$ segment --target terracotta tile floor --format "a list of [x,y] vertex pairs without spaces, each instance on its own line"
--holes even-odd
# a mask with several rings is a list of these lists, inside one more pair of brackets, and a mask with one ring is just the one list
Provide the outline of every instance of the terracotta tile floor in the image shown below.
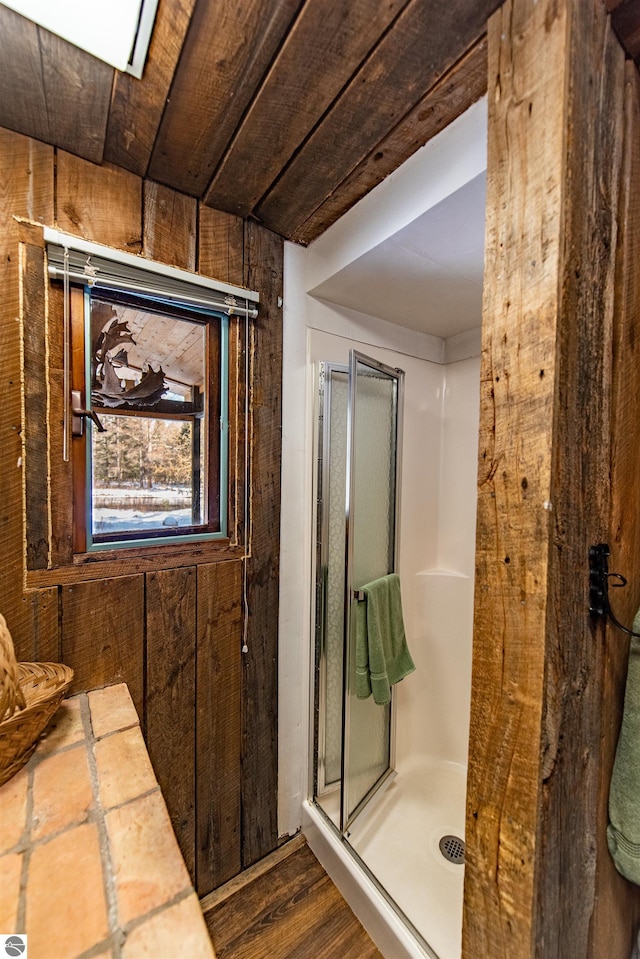
[[138,718],[125,684],[76,696],[64,702],[28,764],[0,789],[0,935],[27,934],[28,959],[182,959],[213,959],[214,953],[195,892],[192,887],[141,734]]

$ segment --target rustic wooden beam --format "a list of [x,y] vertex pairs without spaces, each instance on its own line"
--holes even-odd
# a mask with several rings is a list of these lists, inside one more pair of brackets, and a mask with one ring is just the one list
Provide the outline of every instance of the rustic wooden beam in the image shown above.
[[251,488],[250,555],[247,561],[247,593],[248,611],[247,652],[243,655],[242,814],[243,868],[251,865],[275,849],[277,844],[277,670],[278,634],[282,350],[282,316],[283,240],[257,224],[247,222],[245,237],[245,285],[260,292],[260,312],[251,329],[251,377],[250,468]]
[[142,80],[118,71],[115,76],[111,101],[104,154],[104,159],[140,176],[145,175],[171,85],[195,4],[195,0],[160,0]]
[[[636,440],[640,414],[640,192],[640,80],[634,63],[626,61],[624,122],[615,288],[615,310],[612,350],[611,507],[608,541],[611,547],[610,568],[628,577],[628,588],[615,591],[613,601],[617,618],[626,625],[631,624],[640,603],[640,489],[637,478],[640,467],[640,446]],[[619,876],[608,853],[605,828],[608,818],[609,787],[622,714],[629,644],[628,638],[613,627],[606,630],[603,654],[604,664],[601,727],[601,760],[599,768],[599,793],[596,880],[598,894],[590,931],[592,956],[630,956],[640,906],[637,888]]]
[[[347,6],[330,1],[306,3],[287,35],[275,61],[254,97],[210,185],[205,198],[207,204],[245,217],[250,214],[298,148],[371,50],[379,41],[408,0],[352,0]],[[297,103],[291,103],[294,90]]]
[[487,41],[484,35],[425,95],[418,103],[345,179],[312,214],[308,219],[294,230],[290,237],[293,241],[306,245],[314,240],[387,176],[395,170],[421,147],[484,95],[487,88]]
[[[555,526],[550,540],[546,648],[546,669],[542,724],[542,775],[537,843],[538,872],[535,944],[550,957],[581,956],[595,959],[590,924],[599,910],[606,883],[599,885],[595,849],[607,823],[599,818],[599,780],[602,768],[602,716],[605,705],[604,629],[592,625],[587,612],[588,554],[591,544],[608,540],[610,513],[611,426],[613,373],[612,349],[620,176],[624,131],[624,54],[600,5],[589,8],[574,0],[566,4],[567,26],[565,116],[565,144],[560,156],[562,164],[562,225],[559,273],[551,501],[554,508]],[[566,888],[580,889],[580,896],[566,897]],[[615,959],[628,955],[626,948]]]
[[502,959],[596,957],[589,939],[590,921],[600,895],[595,852],[598,834],[600,733],[604,679],[603,630],[592,625],[587,610],[589,545],[607,539],[609,527],[611,352],[618,193],[622,138],[623,53],[612,36],[604,7],[587,7],[579,1],[508,0],[489,23],[489,135],[474,644],[468,796],[463,956]]
[[247,0],[241,5],[230,3],[200,3],[196,5],[151,157],[149,176],[193,196],[202,195],[250,101],[303,0],[279,0],[266,4],[261,0]]

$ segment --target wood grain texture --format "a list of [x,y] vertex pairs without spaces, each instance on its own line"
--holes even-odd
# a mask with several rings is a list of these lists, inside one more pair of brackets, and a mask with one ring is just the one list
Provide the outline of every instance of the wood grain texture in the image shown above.
[[[598,835],[607,827],[599,815],[599,782],[602,770],[602,712],[616,705],[603,703],[605,669],[603,628],[594,629],[585,607],[589,546],[608,536],[610,516],[612,349],[617,222],[623,142],[624,56],[601,5],[591,10],[576,0],[567,4],[570,46],[568,50],[565,149],[561,155],[564,175],[563,247],[561,251],[552,481],[555,526],[550,555],[546,672],[543,711],[543,776],[538,831],[537,952],[553,959],[584,956],[597,959],[590,936],[590,925],[600,908],[608,876],[597,872]],[[611,959],[625,959],[629,952],[610,939],[607,952]],[[566,898],[565,889],[580,889],[580,896]]]
[[[627,626],[631,624],[640,603],[640,583],[638,573],[638,557],[640,553],[640,507],[636,480],[638,467],[637,425],[640,421],[640,400],[637,390],[628,388],[636,376],[640,345],[640,277],[639,262],[640,192],[637,185],[640,174],[640,93],[637,69],[627,61],[625,82],[624,139],[617,245],[612,360],[613,373],[611,442],[611,515],[608,541],[611,547],[610,568],[629,577],[628,587],[613,594],[612,602],[617,618]],[[598,832],[597,888],[598,899],[591,927],[591,955],[629,955],[640,906],[636,887],[625,881],[616,871],[607,850],[605,832],[602,824]],[[604,676],[601,723],[602,753],[600,771],[598,820],[600,824],[608,823],[609,786],[622,714],[627,667],[628,641],[617,629],[606,630],[604,653]]]
[[50,143],[51,137],[45,87],[40,56],[37,25],[6,7],[0,5],[0,57],[3,67],[1,74],[0,99],[0,124],[4,127]]
[[30,626],[27,646],[26,642],[20,651],[17,650],[18,659],[36,662],[62,662],[59,602],[59,590],[55,588],[32,591],[24,591],[22,602],[28,609],[27,615]]
[[196,781],[197,785],[196,860],[196,887],[201,898],[241,871],[241,728],[242,562],[201,565],[197,572],[197,666],[196,689]]
[[602,630],[593,628],[586,608],[588,546],[607,536],[613,290],[619,160],[622,143],[620,113],[611,106],[622,102],[622,52],[612,41],[603,9],[596,16],[575,0],[557,3],[510,0],[489,22],[489,142],[474,643],[467,819],[463,955],[510,959],[593,957],[588,928],[601,893],[596,874],[598,776],[603,685]]
[[14,641],[18,658],[28,660],[32,657],[35,631],[44,648],[49,648],[46,622],[56,632],[51,637],[52,645],[57,648],[57,621],[41,619],[38,604],[23,593],[24,553],[22,439],[22,418],[18,227],[13,217],[47,217],[53,210],[53,152],[51,148],[14,133],[0,129],[0,283],[2,291],[0,302],[0,439],[4,467],[0,471],[0,528],[2,536],[3,574],[0,583],[0,610],[6,619]]
[[[536,847],[540,777],[539,749],[544,675],[549,537],[552,530],[552,513],[543,506],[551,501],[551,449],[555,382],[557,294],[562,199],[560,169],[563,141],[563,75],[567,41],[564,9],[545,26],[548,4],[516,3],[508,2],[489,22],[489,114],[484,298],[483,313],[473,673],[468,779],[463,954],[467,959],[482,955],[518,959],[533,956]],[[542,52],[548,61],[540,72]],[[515,50],[515,36],[524,38]]]
[[48,116],[49,134],[48,141],[57,146],[99,164],[103,157],[112,84],[115,71],[112,67],[46,30],[38,28],[40,55]]
[[0,10],[0,59],[3,65],[0,84],[0,124],[76,153],[97,162],[102,160],[113,73],[112,68],[3,6]]
[[176,836],[191,877],[195,872],[195,759],[196,611],[196,569],[192,567],[175,570],[163,570],[146,575],[146,696],[144,712],[145,737],[150,757],[165,799]]
[[308,847],[304,846],[247,885],[219,905],[204,915],[219,959],[283,959],[294,956],[299,959],[382,959],[381,955],[340,894]]
[[146,173],[155,140],[169,92],[173,77],[196,0],[160,0],[142,80],[121,72],[116,72],[110,108],[104,155],[104,159],[141,176]]
[[172,189],[145,179],[143,190],[143,247],[145,256],[163,263],[193,271],[196,269],[197,205],[196,200]]
[[[640,450],[636,439],[640,419],[640,390],[637,383],[640,366],[640,177],[640,91],[637,71],[631,62],[626,63],[624,120],[625,128],[622,156],[615,292],[616,297],[612,347],[611,514],[608,540],[611,550],[610,568],[628,577],[628,588],[613,592],[611,599],[616,617],[627,626],[631,624],[640,603],[640,491],[637,484]],[[617,873],[607,848],[605,829],[608,819],[609,787],[623,707],[629,640],[615,628],[608,628],[605,635],[601,731],[601,760],[599,766],[599,793],[596,880],[598,895],[590,930],[590,954],[594,957],[603,955],[630,956],[640,906],[637,888]]]
[[289,838],[270,854],[205,896],[200,898],[200,903],[203,914],[212,910],[220,905],[245,888],[251,883],[268,872],[306,844],[306,838],[299,832],[293,838]]
[[282,292],[283,262],[283,240],[256,224],[247,222],[245,237],[245,286],[261,291],[259,318],[252,324],[251,429],[251,481],[250,555],[247,571],[249,617],[247,643],[248,651],[243,657],[243,722],[242,761],[243,867],[250,865],[273,850],[277,844],[277,653],[279,570],[282,342],[282,308],[278,305]]
[[142,252],[142,181],[131,173],[108,165],[97,166],[61,150],[57,153],[57,190],[56,223],[59,229],[103,244],[134,253]]
[[301,0],[273,0],[269,5],[259,0],[248,0],[240,6],[230,0],[215,0],[215,2],[197,4],[172,85],[170,98],[161,123],[148,171],[152,178],[195,196],[202,195],[231,137],[301,4]]
[[200,204],[198,223],[198,272],[231,284],[242,286],[244,282],[243,266],[244,262],[244,223],[241,218]]
[[[49,452],[52,487],[52,537],[53,568],[26,571],[27,592],[23,592],[25,535],[23,507],[19,267],[19,240],[28,245],[31,227],[15,224],[13,214],[46,222],[120,249],[139,249],[142,241],[142,180],[109,166],[98,167],[59,150],[57,169],[57,218],[54,212],[54,150],[25,137],[0,130],[0,187],[3,300],[0,309],[0,377],[5,401],[0,412],[0,441],[5,464],[17,464],[1,471],[0,517],[6,574],[0,588],[0,607],[10,623],[21,659],[66,660],[76,671],[76,689],[126,681],[148,732],[149,749],[192,875],[196,856],[196,801],[200,824],[202,882],[209,888],[212,867],[229,875],[230,847],[241,840],[230,828],[233,805],[247,848],[234,850],[236,864],[257,859],[277,845],[277,745],[276,671],[279,510],[281,311],[276,301],[282,290],[282,240],[256,225],[247,228],[246,244],[239,219],[207,210],[202,262],[223,264],[232,283],[251,280],[260,290],[264,306],[252,342],[255,381],[252,388],[255,497],[253,570],[250,588],[253,652],[241,666],[238,629],[241,593],[237,584],[243,547],[210,542],[72,555],[70,547],[71,512],[69,468],[61,465],[62,294],[58,284],[46,284],[48,333],[47,356],[50,415]],[[222,718],[217,700],[207,714],[208,683],[219,662],[236,670],[237,687],[218,684],[219,699],[242,700]],[[214,737],[216,745],[200,754],[200,792],[196,795],[196,731],[200,737]],[[241,533],[243,528],[243,483],[233,482],[232,504]],[[174,219],[176,251],[185,251],[193,240],[178,235],[190,218]],[[201,645],[201,714],[196,725],[197,638]],[[246,352],[241,330],[231,337],[242,374]],[[231,377],[233,395],[243,406],[243,374]],[[210,862],[206,857],[214,836],[212,817],[222,839]],[[150,249],[158,237],[147,217],[146,242]],[[233,455],[242,472],[244,432]],[[27,350],[32,359],[41,358],[37,339]],[[40,384],[26,406],[44,400]],[[196,565],[206,566],[198,596]],[[210,636],[216,648],[212,663],[207,660]],[[219,749],[216,723],[226,723]],[[194,210],[194,201],[183,197],[184,209]],[[210,811],[209,782],[217,807]],[[31,303],[43,308],[34,288]],[[208,598],[206,584],[218,583]],[[213,773],[212,756],[221,760]],[[241,411],[238,429],[245,429]]]
[[79,692],[113,683],[126,682],[139,715],[142,715],[144,675],[144,581],[142,576],[131,576],[61,587],[62,653],[64,662],[75,670],[73,690]]
[[[442,5],[426,0],[412,0],[342,93],[282,174],[277,183],[255,210],[256,215],[274,231],[290,237],[343,181],[346,173],[350,172],[368,156],[395,125],[485,32],[487,17],[499,4],[494,0],[471,4],[463,0]],[[339,142],[339,155],[335,146]]]
[[[73,475],[71,458],[65,463],[63,456],[64,432],[64,319],[64,304],[62,283],[49,284],[47,293],[48,357],[49,425],[49,474],[51,505],[51,532],[50,555],[52,566],[72,563],[74,530],[73,517]],[[82,299],[82,290],[71,289],[72,310],[75,316],[79,308],[82,316],[82,306],[77,301]],[[112,571],[111,575],[120,575],[122,569]]]
[[138,552],[113,549],[72,556],[72,565],[62,565],[46,570],[28,571],[26,578],[27,586],[32,589],[60,585],[68,585],[126,575],[151,572],[160,569],[180,568],[204,563],[221,562],[237,559],[243,555],[242,546],[221,547],[214,541],[201,544],[190,544],[181,547],[168,544],[160,546],[146,547]]
[[25,484],[26,566],[31,569],[46,568],[49,562],[50,540],[49,522],[50,501],[48,431],[47,351],[46,288],[47,283],[44,245],[41,239],[40,245],[26,242],[21,243],[20,281],[21,285],[21,319],[23,346],[24,384],[25,455],[24,472]]
[[268,74],[254,97],[207,191],[205,202],[211,206],[245,217],[249,215],[277,178],[279,174],[341,91],[352,75],[409,0],[353,0],[348,4],[306,3],[289,32]]
[[485,36],[436,83],[416,105],[368,155],[306,220],[292,232],[291,239],[307,246],[364,196],[404,162],[418,149],[435,136],[485,94],[487,87],[487,42]]

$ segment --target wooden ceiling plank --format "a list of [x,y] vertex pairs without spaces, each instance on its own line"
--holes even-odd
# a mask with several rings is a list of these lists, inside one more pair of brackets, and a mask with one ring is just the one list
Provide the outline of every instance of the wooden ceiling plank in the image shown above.
[[487,92],[487,41],[485,35],[435,85],[393,130],[383,139],[326,200],[289,238],[307,246],[429,140],[436,135]]
[[102,160],[113,73],[111,67],[4,6],[0,7],[0,125],[69,151],[95,162]]
[[0,5],[0,62],[2,66],[0,73],[0,126],[35,138],[44,142],[50,143],[49,119],[38,37],[38,26],[6,7]]
[[117,72],[113,89],[105,150],[105,159],[141,176],[146,173],[175,70],[179,59],[196,0],[160,0],[142,80],[125,73]]
[[205,198],[206,205],[245,217],[249,215],[292,156],[409,0],[353,0],[348,4],[335,3],[331,0],[314,0],[305,4],[265,81],[252,102],[240,128],[215,175]]
[[43,28],[38,28],[51,143],[92,162],[101,163],[103,156],[114,69],[107,64]]
[[500,5],[498,0],[484,0],[472,3],[467,0],[452,0],[446,5],[434,4],[432,0],[412,0],[332,108],[256,210],[257,217],[271,229],[284,236],[291,236],[342,182],[345,170],[353,170],[459,58],[461,51],[467,50],[486,32],[486,19]]
[[254,93],[271,62],[303,0],[246,0],[241,5],[235,0],[211,0],[196,5],[151,159],[149,175],[154,179],[194,196],[202,196]]

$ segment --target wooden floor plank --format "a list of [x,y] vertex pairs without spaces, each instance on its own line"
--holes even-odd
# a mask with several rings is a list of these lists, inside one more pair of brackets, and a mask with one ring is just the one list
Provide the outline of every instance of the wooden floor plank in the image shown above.
[[302,843],[293,853],[239,889],[214,908],[204,913],[218,959],[350,959],[382,959],[380,953],[307,845]]

